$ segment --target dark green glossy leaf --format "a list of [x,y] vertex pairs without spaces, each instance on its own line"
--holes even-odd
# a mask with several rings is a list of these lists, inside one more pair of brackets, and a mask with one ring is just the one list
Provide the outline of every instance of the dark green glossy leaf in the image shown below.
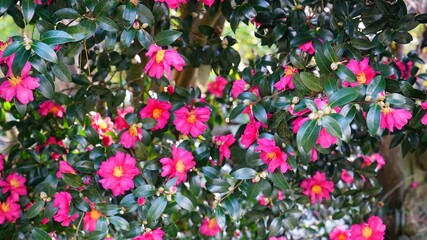
[[20,76],[22,71],[22,70],[28,61],[30,57],[31,53],[31,51],[27,50],[24,48],[20,48],[16,53],[12,63],[12,71],[14,76]]
[[230,173],[230,175],[236,179],[243,180],[251,179],[255,177],[257,173],[258,172],[253,169],[249,168],[241,168],[237,170]]
[[21,1],[22,5],[22,11],[25,21],[26,19],[27,25],[30,22],[34,15],[35,11],[35,4],[33,0],[23,0]]
[[356,82],[357,80],[355,74],[349,69],[345,66],[343,65],[339,65],[337,70],[336,71],[337,76],[343,80],[347,82]]
[[93,16],[96,18],[98,18],[102,16],[104,17],[109,15],[109,13],[112,9],[113,5],[113,2],[109,0],[102,0],[104,1],[99,1],[95,7],[94,11],[93,12]]
[[166,30],[161,32],[160,32],[154,37],[154,41],[157,45],[162,46],[166,46],[171,44],[182,35],[182,32],[174,30]]
[[31,235],[34,240],[51,240],[52,238],[48,233],[41,229],[37,228],[33,228],[31,232]]
[[19,41],[15,41],[6,47],[6,48],[3,53],[2,57],[4,58],[10,56],[14,53],[15,53],[19,50],[23,48],[25,48],[23,44],[24,43]]
[[242,113],[247,106],[245,104],[241,103],[236,106],[236,107],[232,109],[230,113],[229,120],[233,120],[242,114]]
[[374,97],[379,93],[385,90],[385,88],[386,84],[384,78],[381,76],[376,76],[371,82],[368,86],[366,91],[366,95],[370,95]]
[[2,15],[8,8],[11,2],[11,0],[0,0],[0,14]]
[[56,17],[62,19],[75,19],[81,15],[74,9],[72,8],[62,8],[58,10],[53,14],[55,18]]
[[84,185],[84,184],[80,176],[74,174],[66,173],[62,173],[62,178],[65,183],[69,186],[73,188],[78,188]]
[[267,124],[268,119],[267,117],[267,113],[264,107],[259,103],[252,105],[252,110],[255,118],[259,121],[265,124]]
[[151,222],[152,222],[158,219],[166,208],[167,202],[166,198],[163,196],[159,197],[152,203],[152,205],[148,211],[147,216],[148,214],[148,221]]
[[314,38],[311,35],[307,34],[299,34],[293,38],[292,39],[290,43],[291,47],[296,47],[300,45],[308,42]]
[[57,56],[54,50],[48,45],[42,42],[36,41],[32,43],[32,50],[40,57],[50,62],[58,63],[58,60]]
[[340,139],[342,138],[342,132],[340,124],[333,118],[329,116],[325,116],[323,117],[322,118],[322,125],[326,130],[328,133]]
[[28,219],[30,219],[36,217],[43,209],[45,205],[45,202],[41,200],[36,202],[28,209],[27,214]]
[[125,219],[121,217],[117,216],[113,216],[109,218],[110,223],[117,227],[119,229],[121,229],[125,231],[129,231],[130,230],[130,226],[128,221]]
[[228,197],[224,199],[223,204],[224,204],[226,209],[232,218],[232,219],[236,221],[240,219],[241,217],[241,207],[239,203],[236,198],[232,197]]
[[60,80],[67,82],[71,82],[71,72],[67,66],[61,62],[58,62],[58,63],[51,66],[51,69],[55,76]]
[[38,75],[37,77],[39,80],[39,85],[38,89],[41,94],[45,97],[49,99],[53,99],[55,94],[54,84],[43,75]]
[[315,92],[319,92],[323,91],[323,84],[320,79],[313,74],[306,72],[302,72],[301,74],[300,72],[300,77],[303,84],[309,89]]
[[357,99],[358,98],[360,94],[360,90],[356,88],[342,88],[337,91],[330,97],[328,102],[330,107],[335,108],[333,107],[342,106]]
[[136,197],[150,197],[154,195],[156,191],[154,187],[155,186],[149,185],[143,185],[141,186],[140,186],[133,191],[133,195]]
[[321,127],[317,124],[317,120],[307,120],[301,127],[298,131],[297,136],[297,142],[299,149],[306,153],[308,153],[314,146],[316,142],[321,129]]
[[374,104],[370,109],[368,112],[366,120],[367,122],[368,129],[371,135],[376,135],[380,125],[380,111],[381,113],[380,107],[378,104]]
[[45,43],[49,45],[53,45],[62,44],[75,41],[74,40],[74,39],[71,35],[64,31],[58,30],[49,30],[51,31],[47,31],[41,34],[40,39],[40,41]]
[[110,32],[115,32],[119,30],[117,23],[114,22],[114,21],[107,17],[103,16],[96,18],[96,21],[99,27],[104,30]]
[[280,171],[275,171],[274,173],[270,173],[269,176],[269,177],[273,184],[283,190],[289,189],[290,187],[290,186],[285,177]]
[[190,200],[190,199],[178,192],[175,197],[175,199],[178,205],[184,209],[188,210],[189,211],[194,211],[194,209],[195,209],[193,204]]
[[371,49],[375,47],[374,43],[373,43],[367,39],[363,39],[361,38],[359,39],[353,39],[352,38],[351,43],[356,49],[363,50],[367,50]]

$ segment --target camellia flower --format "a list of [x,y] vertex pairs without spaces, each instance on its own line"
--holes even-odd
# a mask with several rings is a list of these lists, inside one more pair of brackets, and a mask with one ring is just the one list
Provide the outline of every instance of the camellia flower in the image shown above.
[[315,53],[315,49],[314,49],[312,40],[311,40],[307,42],[298,46],[298,48],[302,51],[307,53],[311,55]]
[[343,82],[343,85],[346,86],[353,87],[362,84],[369,85],[372,80],[375,76],[376,74],[373,69],[369,66],[369,60],[368,58],[364,58],[361,62],[357,62],[357,61],[352,59],[346,66],[350,70],[355,74],[357,81],[358,82],[353,83]]
[[227,134],[229,135],[221,136],[216,136],[214,137],[214,141],[217,146],[219,146],[219,154],[220,152],[219,161],[219,165],[221,166],[224,158],[230,158],[231,153],[229,147],[234,143],[236,139],[234,138],[233,134]]
[[98,174],[103,178],[99,182],[101,183],[104,189],[110,189],[115,197],[134,187],[133,178],[139,174],[140,172],[136,166],[136,162],[134,158],[130,155],[122,152],[117,152],[114,156],[110,157],[107,161],[102,162]]
[[202,235],[209,236],[214,236],[221,231],[221,229],[216,220],[216,218],[208,219],[210,218],[205,217],[200,228],[200,232]]
[[146,199],[143,197],[138,197],[137,202],[138,205],[141,206],[145,204],[146,203]]
[[[12,57],[10,56],[3,58],[3,54],[5,49],[13,42],[13,40],[11,37],[8,42],[6,42],[0,41],[0,64],[6,63],[8,59],[8,58]],[[13,54],[12,56],[14,56]]]
[[350,184],[354,182],[354,177],[351,175],[350,174],[348,171],[343,169],[342,171],[341,178],[342,181],[348,184]]
[[171,104],[169,102],[157,100],[158,99],[149,99],[147,100],[147,104],[139,113],[141,118],[152,118],[156,120],[157,122],[156,126],[151,129],[151,130],[155,131],[153,130],[163,129],[169,121],[170,115]]
[[52,100],[49,100],[44,102],[39,105],[39,109],[38,111],[41,116],[46,116],[50,113],[57,117],[62,118],[65,112],[65,109],[60,105],[54,104],[56,103]]
[[163,238],[164,232],[160,229],[162,228],[156,228],[158,229],[146,231],[145,233],[141,235],[134,238],[132,239],[135,240],[162,240]]
[[155,2],[163,2],[167,4],[169,8],[174,9],[178,8],[180,4],[181,3],[186,4],[187,2],[187,0],[155,0]]
[[59,192],[54,195],[54,207],[58,207],[58,211],[57,212],[53,217],[53,218],[56,222],[60,222],[62,226],[69,226],[71,222],[72,222],[80,216],[76,214],[70,216],[69,214],[69,210],[71,202],[72,197],[70,193],[63,191]]
[[133,125],[129,127],[129,129],[121,134],[120,139],[120,143],[126,148],[130,148],[135,146],[136,141],[140,141],[142,138],[142,130],[141,128],[136,126],[136,124],[133,124]]
[[[425,114],[424,115],[421,120],[422,124],[427,125],[427,113]],[[427,109],[427,102],[425,102],[421,104],[421,108],[425,110]]]
[[[393,60],[393,61],[396,65],[400,71],[400,77],[405,80],[409,78],[411,75],[410,71],[413,65],[413,62],[409,61],[406,63],[403,62],[396,59]],[[390,77],[395,77],[394,75]]]
[[405,109],[395,109],[388,106],[386,106],[382,108],[381,113],[380,123],[380,127],[384,129],[386,128],[391,132],[393,132],[395,127],[399,130],[401,130],[408,122],[408,120],[412,118],[412,116],[411,112]]
[[208,92],[217,97],[220,98],[224,95],[223,94],[225,87],[228,83],[228,82],[225,78],[220,76],[216,76],[215,81],[208,83],[207,86]]
[[[149,57],[149,60],[144,69],[144,73],[147,73],[151,77],[161,78],[166,70],[168,78],[170,78],[171,70],[171,65],[178,71],[182,71],[183,67],[185,66],[185,62],[183,58],[179,55],[177,51],[172,49],[168,50],[164,50],[160,47],[154,44],[151,44],[145,56]],[[169,2],[178,2],[176,1],[166,1]],[[179,3],[176,4],[179,5]]]
[[350,229],[351,233],[351,240],[383,240],[386,228],[382,221],[379,217],[375,216],[371,216],[368,220],[368,223],[363,222],[360,224],[356,224],[352,225]]
[[59,164],[59,169],[57,173],[56,174],[57,178],[61,179],[62,177],[62,173],[66,173],[75,174],[77,173],[75,169],[70,166],[68,162],[64,161],[60,161]]
[[10,193],[10,199],[13,201],[19,201],[19,196],[22,196],[27,194],[27,190],[25,185],[26,179],[26,178],[18,173],[15,172],[10,174],[6,177],[6,181],[0,180],[0,188],[2,188],[3,193],[11,192]]
[[265,197],[264,195],[260,195],[257,200],[260,205],[265,206],[269,205],[271,202],[270,198]]
[[86,212],[83,220],[84,224],[84,229],[88,231],[89,232],[95,231],[96,229],[96,225],[98,220],[102,215],[102,213],[96,209],[94,208],[92,208],[90,212]]
[[292,81],[292,77],[294,73],[298,73],[298,69],[290,66],[284,66],[284,75],[278,82],[274,84],[274,87],[278,89],[279,90],[293,89],[295,88],[293,83]]
[[350,231],[346,229],[342,226],[336,226],[329,234],[329,239],[332,240],[350,240]]
[[[336,143],[337,142],[337,138],[328,133],[324,128],[322,128],[319,133],[318,140],[317,138],[316,144],[318,144],[323,148],[329,148],[331,145]],[[297,133],[300,128],[305,122],[309,120],[308,116],[307,118],[297,117],[292,123],[293,126],[292,131],[295,133]],[[317,155],[313,156],[313,159],[317,159],[316,158]],[[317,153],[318,152],[315,153],[313,154],[317,154]]]
[[16,203],[9,197],[4,202],[0,202],[0,224],[4,224],[6,222],[5,221],[13,223],[19,218],[21,212],[20,207],[20,205]]
[[111,120],[110,117],[102,118],[99,112],[90,112],[91,124],[91,125],[99,135],[101,137],[102,137],[108,132],[112,132],[113,130],[114,124]]
[[362,167],[367,167],[371,165],[372,163],[377,162],[377,166],[376,170],[380,170],[381,169],[384,164],[385,166],[385,161],[383,157],[378,153],[376,153],[369,156],[361,155],[362,156],[359,156],[363,158],[363,162]]
[[131,113],[135,110],[134,109],[132,106],[129,106],[124,109],[118,108],[117,111],[118,115],[114,120],[114,124],[115,128],[119,131],[121,131],[124,129],[129,128],[129,124],[126,122],[125,118],[126,114]]
[[281,237],[271,237],[267,240],[287,240],[287,238],[283,236],[279,236]]
[[284,173],[288,170],[292,168],[287,164],[286,159],[287,161],[287,156],[276,144],[274,140],[266,139],[267,138],[262,138],[257,141],[258,145],[259,146],[255,148],[255,151],[260,151],[260,157],[263,161],[264,163],[268,164],[268,171],[270,172],[274,172],[279,166],[281,172]]
[[[0,171],[4,169],[4,163],[5,155],[1,154],[0,155]],[[1,173],[0,176],[1,178]]]
[[177,130],[181,132],[184,135],[192,134],[190,135],[195,138],[202,134],[208,127],[205,123],[209,120],[210,116],[210,108],[206,106],[204,107],[200,107],[190,108],[185,106],[175,111],[175,118],[173,122]]
[[33,90],[39,87],[39,79],[30,76],[29,73],[31,69],[31,66],[29,62],[26,63],[23,68],[20,76],[14,76],[12,69],[12,62],[13,58],[9,58],[7,62],[9,67],[7,78],[0,86],[0,96],[4,98],[8,102],[12,100],[13,97],[15,97],[23,104],[28,104],[29,102],[34,100]]
[[261,122],[252,122],[247,124],[245,129],[242,135],[240,143],[244,146],[245,149],[250,147],[257,139],[259,134],[259,129],[261,126]]
[[172,149],[172,158],[167,157],[160,160],[163,165],[161,175],[163,177],[168,177],[168,180],[172,178],[177,177],[176,185],[186,181],[188,171],[192,169],[196,164],[193,157],[192,153],[184,149],[173,146]]
[[315,204],[317,199],[320,203],[323,199],[329,200],[330,199],[330,195],[334,190],[334,184],[332,181],[328,181],[326,178],[326,173],[316,172],[314,176],[310,178],[305,179],[301,184],[301,188],[303,188],[304,189],[303,194],[311,197],[311,204]]
[[[37,145],[35,148],[36,151],[39,152],[40,152],[43,147],[46,147],[50,145],[57,145],[63,148],[67,148],[62,140],[58,140],[53,136],[49,136],[46,141],[43,145]],[[61,156],[61,154],[51,151],[51,156],[54,160],[58,160]]]
[[241,93],[245,91],[246,83],[243,79],[239,79],[241,80],[235,80],[233,83],[231,91],[231,94],[233,98],[237,98],[239,95]]

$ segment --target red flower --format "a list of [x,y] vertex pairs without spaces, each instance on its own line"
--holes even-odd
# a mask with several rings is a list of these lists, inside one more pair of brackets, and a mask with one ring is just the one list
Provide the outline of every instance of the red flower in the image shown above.
[[133,240],[162,240],[163,238],[164,232],[160,229],[162,228],[156,228],[158,229],[146,231],[145,233],[132,239]]
[[70,166],[68,162],[64,161],[60,161],[59,164],[59,169],[57,173],[56,174],[57,178],[62,178],[62,173],[68,173],[75,174],[77,173],[75,169]]
[[129,127],[129,125],[126,121],[125,118],[126,114],[131,113],[134,111],[134,108],[130,106],[129,106],[124,109],[118,108],[117,110],[118,116],[115,118],[114,123],[115,126],[118,131],[120,131]]
[[293,74],[298,73],[298,69],[290,66],[284,66],[284,76],[278,81],[280,82],[275,83],[274,86],[275,87],[279,90],[286,90],[287,88],[292,89],[294,89],[294,85],[292,81],[292,78]]
[[162,168],[161,176],[164,177],[168,176],[168,180],[172,178],[177,177],[176,185],[180,184],[181,182],[185,182],[187,178],[187,173],[196,165],[193,155],[188,151],[184,149],[173,146],[172,149],[172,159],[167,157],[160,160],[163,165]]
[[307,42],[298,46],[299,49],[301,49],[301,51],[305,52],[311,55],[315,53],[315,49],[314,49],[312,40],[311,40]]
[[229,135],[221,136],[216,136],[214,137],[214,141],[217,146],[219,146],[219,150],[220,154],[219,159],[219,165],[222,165],[222,162],[224,158],[230,158],[231,153],[229,147],[234,143],[236,139],[234,138],[233,134],[227,134]]
[[214,79],[216,80],[213,82],[208,83],[207,87],[208,91],[209,92],[213,95],[219,98],[220,98],[224,95],[223,94],[225,87],[228,83],[228,82],[224,77],[218,76]]
[[11,192],[10,193],[10,197],[11,201],[19,201],[19,196],[22,196],[27,194],[27,190],[25,185],[26,179],[25,177],[15,172],[11,174],[10,174],[6,177],[6,181],[0,180],[0,188],[3,188],[3,193]]
[[102,213],[96,209],[94,208],[92,208],[90,212],[86,212],[83,220],[84,224],[84,229],[88,231],[89,232],[95,231],[96,229],[96,225],[98,220],[102,215]]
[[202,235],[209,236],[214,236],[221,231],[221,229],[217,222],[215,218],[210,219],[206,217],[205,217],[200,228],[200,232]]
[[408,122],[408,120],[412,118],[412,113],[405,109],[395,109],[387,106],[382,108],[381,112],[380,125],[381,128],[386,128],[391,132],[393,132],[395,127],[399,130],[401,130]]
[[71,202],[72,197],[70,193],[66,192],[59,192],[54,195],[54,207],[58,207],[58,211],[57,212],[53,217],[53,218],[56,222],[60,222],[62,226],[69,226],[71,222],[78,218],[79,216],[80,215],[76,214],[70,216],[69,213],[69,209]]
[[356,224],[352,225],[350,230],[351,232],[351,240],[383,240],[386,228],[382,221],[379,217],[375,216],[371,216],[368,220],[368,223],[363,222],[360,224]]
[[241,80],[236,80],[234,81],[232,86],[231,93],[232,97],[236,98],[240,95],[239,94],[245,91],[246,83],[243,79],[239,79]]
[[354,182],[354,177],[351,175],[350,174],[347,170],[342,170],[341,179],[344,182],[348,184],[350,184]]
[[151,129],[151,130],[155,131],[153,130],[163,129],[169,121],[170,115],[171,104],[169,102],[157,100],[158,99],[149,99],[147,100],[147,104],[139,113],[141,118],[152,118],[156,120],[157,122],[156,126]]
[[259,132],[258,133],[260,126],[261,128],[261,122],[252,122],[247,124],[243,134],[240,141],[244,148],[249,148],[256,140],[258,138]]
[[16,203],[9,197],[4,202],[0,202],[0,224],[4,224],[5,221],[13,223],[19,218],[21,212],[20,207],[20,205]]
[[171,70],[171,65],[178,71],[182,71],[183,67],[185,66],[185,62],[183,58],[179,55],[177,51],[172,49],[170,50],[164,50],[160,47],[154,44],[151,44],[145,56],[149,57],[149,60],[144,69],[144,73],[147,73],[151,77],[161,78],[164,74],[165,70],[168,78],[170,78]]
[[140,173],[139,169],[136,167],[136,163],[135,159],[128,154],[121,152],[117,152],[114,156],[110,157],[107,161],[102,162],[98,174],[103,178],[99,182],[101,183],[104,189],[110,189],[115,197],[124,193],[134,187],[133,178]]
[[357,82],[353,83],[343,82],[343,85],[346,86],[353,87],[362,84],[369,85],[372,80],[375,76],[376,74],[373,69],[369,66],[369,60],[368,58],[364,58],[361,62],[357,62],[357,61],[352,59],[347,65],[347,68],[351,70],[356,76]]
[[204,107],[196,107],[191,109],[185,106],[175,111],[175,118],[173,122],[177,130],[181,132],[184,135],[192,134],[190,135],[195,138],[202,134],[208,127],[205,123],[209,120],[210,116],[210,108],[206,106]]
[[320,203],[323,199],[329,200],[330,198],[330,193],[332,193],[334,189],[334,183],[331,181],[327,181],[325,173],[317,172],[316,172],[314,176],[306,179],[301,183],[301,188],[303,188],[304,189],[303,194],[311,197],[311,204],[315,204],[317,199]]
[[98,133],[100,137],[104,137],[107,132],[112,132],[113,130],[114,124],[111,120],[110,117],[107,117],[103,119],[99,113],[97,112],[90,112],[91,124],[91,125]]
[[260,151],[260,157],[263,161],[264,163],[268,164],[268,171],[270,172],[274,172],[279,166],[281,172],[284,173],[288,170],[292,168],[287,164],[286,159],[287,161],[287,156],[279,147],[274,144],[276,144],[274,140],[266,139],[267,138],[262,138],[257,141],[258,145],[259,146],[255,148],[255,151]]
[[329,239],[332,240],[349,240],[350,238],[350,231],[341,226],[337,226],[339,227],[335,227],[329,234]]
[[181,2],[182,3],[187,4],[187,0],[155,0],[155,2],[165,2],[168,6],[169,8],[174,9],[178,8]]
[[65,109],[60,105],[54,104],[56,103],[52,100],[49,100],[44,102],[39,105],[39,109],[38,111],[41,116],[46,116],[50,113],[57,117],[62,118],[65,112]]
[[136,141],[140,141],[142,138],[142,129],[133,124],[133,125],[129,127],[129,129],[121,134],[120,139],[120,143],[126,148],[131,148],[135,146]]

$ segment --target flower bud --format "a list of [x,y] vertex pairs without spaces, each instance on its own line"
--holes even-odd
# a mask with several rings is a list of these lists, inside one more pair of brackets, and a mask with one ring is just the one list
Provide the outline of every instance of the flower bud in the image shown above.
[[245,84],[245,91],[249,90],[251,88],[250,84]]
[[334,63],[331,63],[330,67],[333,71],[337,70],[338,67],[338,63],[336,62],[332,62]]
[[252,180],[252,183],[258,183],[260,180],[260,176],[256,175]]
[[365,100],[367,102],[373,101],[372,100],[372,96],[370,95],[366,95]]
[[329,106],[324,107],[324,110],[323,110],[326,115],[330,114],[332,110],[333,109]]
[[136,30],[138,30],[141,26],[139,22],[137,21],[136,20],[133,24],[133,28]]
[[245,99],[244,101],[243,99],[243,103],[247,106],[251,105],[251,101],[249,99]]
[[318,118],[318,114],[316,113],[310,113],[309,115],[309,119],[312,120],[314,120]]
[[223,38],[222,43],[222,48],[227,48],[228,44],[228,39],[227,38]]
[[141,27],[143,28],[141,29],[144,29],[148,27],[150,25],[147,23],[143,23]]
[[299,97],[295,96],[292,98],[292,104],[297,104],[299,101],[300,100]]

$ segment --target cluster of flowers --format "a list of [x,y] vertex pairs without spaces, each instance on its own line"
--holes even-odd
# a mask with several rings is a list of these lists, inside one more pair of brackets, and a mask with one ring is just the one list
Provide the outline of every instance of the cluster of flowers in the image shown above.
[[329,234],[330,240],[380,240],[384,239],[384,236],[386,227],[378,216],[373,216],[368,219],[368,222],[363,222],[359,224],[355,224],[351,225],[350,230],[349,230],[342,226],[339,226],[333,229]]
[[[184,4],[188,3],[187,2],[187,0],[155,0],[155,2],[163,2],[167,4],[169,8],[174,9],[178,8],[181,3]],[[210,7],[214,4],[215,0],[202,0],[204,4]],[[223,0],[221,0],[222,3]]]

